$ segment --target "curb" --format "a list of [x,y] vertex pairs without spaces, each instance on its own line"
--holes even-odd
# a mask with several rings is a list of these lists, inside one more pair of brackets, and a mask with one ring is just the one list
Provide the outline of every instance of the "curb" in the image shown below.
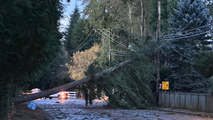
[[213,118],[213,115],[208,115],[208,113],[202,113],[204,114],[200,113],[197,113],[185,111],[181,111],[177,110],[165,109],[157,108],[154,110],[164,111],[168,112],[181,113],[179,114],[193,115],[197,116],[206,117]]

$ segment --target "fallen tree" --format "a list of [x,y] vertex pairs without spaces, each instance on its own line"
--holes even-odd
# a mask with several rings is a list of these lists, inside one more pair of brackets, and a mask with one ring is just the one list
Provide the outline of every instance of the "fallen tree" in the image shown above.
[[[73,87],[80,85],[91,80],[92,77],[91,76],[87,76],[87,77],[81,79],[73,82],[71,82],[67,84],[60,86],[44,91],[34,94],[27,95],[25,96],[18,96],[14,98],[12,98],[12,102],[15,104],[23,103],[26,102],[40,98],[48,96],[52,94],[54,94],[64,90],[66,90]],[[116,66],[109,68],[95,74],[94,77],[96,79],[97,79],[103,75],[103,74],[111,72],[123,66],[132,61],[133,60],[129,60],[125,61],[121,63],[120,63]]]

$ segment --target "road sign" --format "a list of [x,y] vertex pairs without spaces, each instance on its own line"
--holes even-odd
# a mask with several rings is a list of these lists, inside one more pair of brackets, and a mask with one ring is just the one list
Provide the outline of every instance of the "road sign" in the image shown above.
[[169,90],[169,81],[162,81],[162,90]]

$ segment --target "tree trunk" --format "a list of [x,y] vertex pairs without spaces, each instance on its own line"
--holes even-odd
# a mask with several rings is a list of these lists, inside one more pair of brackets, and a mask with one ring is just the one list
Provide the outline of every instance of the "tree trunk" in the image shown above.
[[129,11],[128,16],[129,16],[130,28],[131,33],[133,33],[133,29],[132,20],[132,7],[131,3],[127,2],[128,7]]
[[[64,85],[60,86],[44,91],[34,94],[32,94],[24,96],[18,96],[12,99],[12,102],[15,104],[23,103],[29,101],[44,97],[48,96],[52,94],[59,93],[57,92],[63,91],[68,89],[79,85],[89,81],[91,78],[91,76],[87,76],[87,77],[81,79]],[[111,72],[123,66],[132,61],[133,60],[128,60],[126,61],[121,63],[117,66],[106,69],[100,72],[95,74],[94,77],[94,79],[98,79],[101,76],[106,73]]]
[[144,28],[143,30],[144,26],[144,16],[143,12],[144,14],[143,7],[143,1],[142,0],[140,1],[141,3],[141,26],[140,24],[141,31],[141,36],[145,35],[144,34]]

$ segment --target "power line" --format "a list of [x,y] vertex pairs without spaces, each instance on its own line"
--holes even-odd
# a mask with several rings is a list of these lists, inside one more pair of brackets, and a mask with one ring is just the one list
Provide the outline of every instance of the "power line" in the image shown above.
[[187,25],[178,32],[180,32],[186,28],[195,20],[197,20],[198,17],[202,14],[203,14],[203,12],[204,10],[208,10],[207,7],[206,9],[202,10],[198,16],[193,20],[191,22],[191,19],[188,25]]
[[173,38],[178,38],[186,36],[189,37],[191,35],[198,34],[202,32],[206,32],[206,34],[210,33],[210,30],[208,28],[203,30],[192,32],[186,33],[184,34],[180,33],[167,35],[165,36],[161,36],[160,39],[167,39],[172,37]]
[[[88,39],[86,39],[75,49],[77,49],[85,43]],[[91,31],[89,35],[91,35],[92,31]],[[94,34],[93,33],[93,35],[94,35]]]
[[[121,46],[127,47],[121,43],[117,41],[112,38],[111,39],[118,44],[123,45]],[[104,34],[106,34],[104,35],[108,37],[110,35],[108,35],[102,31],[103,30],[97,29],[100,31]],[[111,32],[110,31],[110,33],[111,33]]]
[[[108,30],[106,29],[101,29],[104,30],[110,33],[114,36],[119,37],[117,38],[122,38],[122,37],[114,34]],[[128,40],[122,39],[123,40],[130,42]],[[133,50],[133,49],[132,48],[132,50]]]
[[207,31],[203,32],[194,34],[196,35],[185,36],[181,36],[176,38],[172,37],[169,39],[165,39],[160,41],[171,41],[183,39],[194,37],[207,34]]
[[[112,34],[112,32],[110,32],[110,31],[106,29],[101,29],[104,30]],[[113,34],[115,36],[119,38],[120,38],[120,36]]]
[[209,26],[213,25],[213,23],[212,23],[198,27],[187,30],[181,32],[181,31],[174,33],[166,35],[160,36],[158,37],[168,37],[166,36],[170,37],[171,35],[175,36],[174,35],[182,34],[186,33],[185,34],[189,32],[203,28],[206,28],[203,30],[208,29],[205,27],[211,27]]
[[[126,46],[121,43],[117,41],[116,41],[112,38],[110,39],[112,39],[119,44],[122,44],[124,46],[125,46],[125,48],[135,51],[135,50],[129,47],[126,47]],[[122,38],[119,36],[114,34],[110,31],[106,29],[101,29],[104,30],[110,33],[114,36],[119,37],[117,38]],[[123,39],[126,41],[128,40]],[[102,31],[99,29],[98,29],[98,30]],[[104,32],[103,31],[103,33],[104,33]],[[106,34],[105,33],[105,35],[106,35]],[[130,45],[131,45],[131,44],[130,43]]]
[[175,50],[178,54],[184,57],[187,57],[185,56],[179,52],[179,51],[172,47],[171,43],[170,45],[170,40],[168,43],[171,48]]
[[[170,41],[178,40],[183,39],[185,39],[198,36],[202,35],[206,35],[211,33],[212,31],[212,26],[213,25],[212,23],[202,26],[198,27],[188,30],[180,32],[175,33],[177,34],[171,34],[158,37],[161,39],[165,39],[160,41],[168,41],[164,43],[166,44],[164,44],[159,47],[161,48],[163,46],[168,43],[170,47],[174,50],[179,54],[184,57],[188,57],[183,55],[179,52],[179,51],[172,47],[172,44],[171,46]],[[199,29],[203,28],[205,29],[201,30],[200,30]],[[194,32],[190,32],[193,31],[195,30],[197,31]],[[191,24],[190,22],[187,26],[190,24]],[[210,26],[210,30],[209,28]],[[198,30],[199,30],[198,32],[197,30]],[[159,49],[158,47],[157,49]]]
[[126,53],[126,51],[122,51],[111,49],[109,50],[112,51],[120,53]]
[[[160,41],[175,40],[177,40],[187,38],[194,37],[207,34],[210,34],[212,30],[211,29],[212,25],[211,27],[212,24],[213,23],[206,25],[195,28],[181,32],[179,32],[175,34],[173,33],[174,34],[163,35],[165,36],[160,36],[159,39],[164,39]],[[204,28],[203,30],[199,30],[200,28]],[[193,32],[188,32],[190,31],[194,31],[192,30],[197,30]]]
[[79,50],[91,41],[94,39],[92,39],[96,34],[95,32],[93,35],[88,41],[78,48],[76,49]]
[[124,56],[124,55],[113,53],[110,52],[110,54],[112,54],[116,56]]
[[[96,30],[97,33],[108,40],[110,40],[110,38],[106,38],[108,37],[102,35],[102,33],[101,33],[97,31]],[[129,49],[127,47],[117,43],[120,47],[122,47],[126,49]],[[116,43],[113,39],[112,42]]]
[[[117,41],[112,38],[111,37],[112,40],[111,41],[121,45],[122,46],[126,48],[128,48],[126,46],[121,43]],[[101,33],[105,35],[107,37],[108,37],[110,36],[108,35],[101,30],[99,29],[97,30],[101,31]],[[107,38],[109,39],[111,38]]]

